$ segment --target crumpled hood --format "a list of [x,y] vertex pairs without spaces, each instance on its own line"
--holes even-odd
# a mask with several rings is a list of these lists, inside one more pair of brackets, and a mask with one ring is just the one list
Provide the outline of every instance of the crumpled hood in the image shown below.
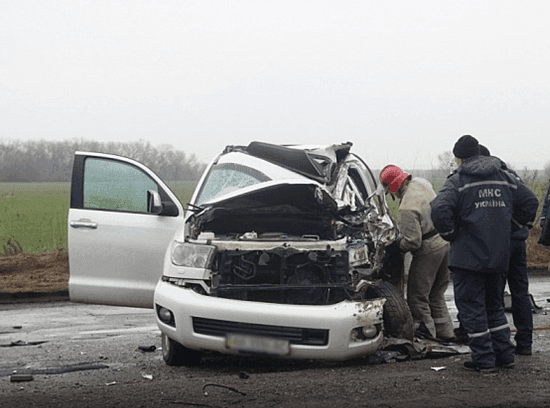
[[192,222],[199,231],[213,231],[217,233],[242,233],[250,231],[261,233],[275,231],[301,235],[308,234],[327,235],[333,221],[337,216],[337,204],[327,191],[314,182],[298,182],[292,183],[282,182],[217,201],[205,204],[205,209],[194,216]]
[[488,176],[493,174],[499,170],[502,167],[501,160],[495,157],[485,156],[479,155],[468,159],[459,167],[458,172],[468,175],[479,176]]
[[335,210],[337,206],[336,201],[331,197],[327,191],[322,189],[317,183],[305,182],[282,182],[276,183],[238,195],[211,203],[204,204],[207,207],[224,208],[229,210],[244,209],[249,210],[283,206],[288,207],[292,207],[298,211],[311,212],[331,210]]

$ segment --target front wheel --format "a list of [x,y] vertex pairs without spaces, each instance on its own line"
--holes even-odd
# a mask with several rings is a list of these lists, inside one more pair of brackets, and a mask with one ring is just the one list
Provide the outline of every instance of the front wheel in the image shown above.
[[386,335],[404,339],[413,340],[414,334],[414,327],[412,315],[407,303],[396,287],[385,281],[379,281],[376,286],[370,287],[367,291],[368,298],[385,298],[386,300],[384,307],[383,317],[384,321],[384,330]]
[[162,333],[162,348],[163,358],[166,364],[172,366],[194,366],[200,364],[202,357],[202,353],[198,351],[189,349],[169,338],[166,334]]

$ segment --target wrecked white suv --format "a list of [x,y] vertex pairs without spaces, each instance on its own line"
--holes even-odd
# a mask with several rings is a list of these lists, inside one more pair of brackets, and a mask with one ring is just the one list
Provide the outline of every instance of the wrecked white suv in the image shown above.
[[399,285],[403,266],[401,253],[390,249],[399,232],[388,212],[383,192],[365,162],[350,152],[351,143],[328,146],[285,146],[254,142],[246,146],[229,146],[207,167],[186,210],[165,183],[143,165],[127,158],[99,153],[75,152],[69,216],[69,293],[72,301],[114,305],[153,308],[162,336],[163,357],[168,365],[191,365],[199,363],[204,352],[213,351],[228,354],[268,355],[299,359],[343,360],[375,353],[381,346],[385,335],[413,339],[413,327],[410,312],[404,299],[395,285]]

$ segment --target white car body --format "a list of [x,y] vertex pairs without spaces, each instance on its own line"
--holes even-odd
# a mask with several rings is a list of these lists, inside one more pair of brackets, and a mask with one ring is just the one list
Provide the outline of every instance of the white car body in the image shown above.
[[288,358],[342,360],[372,354],[379,349],[384,337],[384,297],[365,296],[367,290],[379,276],[385,247],[396,238],[397,228],[388,213],[383,194],[376,194],[376,182],[364,162],[349,153],[350,145],[303,148],[251,143],[248,147],[229,147],[209,165],[198,184],[186,214],[174,193],[148,168],[130,159],[101,153],[75,152],[69,216],[69,293],[72,301],[123,306],[155,308],[157,321],[163,336],[164,357],[168,364],[196,362],[200,352],[211,351],[229,354],[265,354]]

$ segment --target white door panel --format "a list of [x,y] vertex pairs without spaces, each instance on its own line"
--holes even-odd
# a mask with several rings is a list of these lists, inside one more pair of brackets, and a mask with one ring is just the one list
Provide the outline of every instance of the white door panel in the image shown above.
[[[125,183],[124,178],[127,173],[119,171],[116,175],[121,179],[113,182],[111,173],[103,188],[98,179],[104,175],[97,173],[91,178],[92,170],[85,176],[86,160],[80,160],[83,168],[79,170],[75,164],[75,172],[77,176],[73,176],[70,208],[68,220],[69,260],[70,275],[69,288],[71,300],[79,302],[125,306],[152,308],[155,287],[162,273],[165,252],[176,231],[183,224],[183,208],[175,196],[154,174],[143,168],[136,172],[134,162],[121,158],[116,158],[119,163],[133,165],[133,181],[137,177],[150,177],[178,208],[179,212],[177,216],[156,215],[143,212],[119,211],[115,209],[104,210],[98,207],[111,205],[114,200],[127,206],[129,185],[131,186],[131,194],[141,200],[147,200],[146,191],[141,191],[140,183]],[[109,163],[104,166],[94,157],[93,168],[111,171],[113,159],[102,154],[98,160],[108,159]],[[93,179],[93,188],[85,186]],[[92,157],[91,153],[85,153],[86,157]],[[82,176],[78,177],[78,171]],[[87,206],[94,208],[82,208]]]

